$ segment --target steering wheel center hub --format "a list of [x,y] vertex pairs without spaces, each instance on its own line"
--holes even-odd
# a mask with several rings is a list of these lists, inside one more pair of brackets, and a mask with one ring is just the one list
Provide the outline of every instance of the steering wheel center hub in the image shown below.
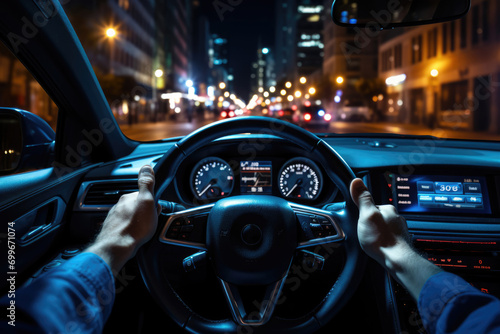
[[297,229],[295,214],[287,201],[275,196],[239,196],[223,199],[217,202],[210,212],[207,227],[207,248],[216,270],[218,276],[227,282],[240,285],[267,284],[277,281],[286,273],[297,246]]
[[254,246],[258,244],[262,239],[262,232],[258,225],[253,224],[249,224],[245,226],[244,226],[241,233],[241,237],[244,243],[250,246]]

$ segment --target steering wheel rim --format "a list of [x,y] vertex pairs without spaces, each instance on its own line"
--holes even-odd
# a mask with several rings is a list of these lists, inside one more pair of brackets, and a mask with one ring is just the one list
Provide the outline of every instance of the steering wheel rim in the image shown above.
[[[261,117],[242,117],[208,125],[188,135],[170,149],[155,166],[156,181],[155,188],[155,199],[159,200],[160,196],[172,181],[179,166],[187,156],[216,139],[230,135],[249,133],[272,135],[285,139],[299,146],[316,157],[318,162],[323,166],[326,173],[336,184],[346,200],[343,210],[338,216],[343,221],[342,229],[346,236],[343,242],[347,253],[344,267],[336,281],[322,301],[313,312],[302,318],[292,320],[273,317],[263,326],[251,328],[256,333],[275,333],[279,332],[294,333],[314,332],[329,322],[350,298],[358,286],[364,266],[365,259],[357,238],[357,224],[358,212],[349,195],[349,185],[355,176],[351,169],[335,150],[315,135],[295,125],[280,120]],[[237,332],[239,326],[231,319],[216,321],[206,319],[192,311],[177,294],[156,264],[154,260],[163,247],[159,240],[161,232],[161,225],[154,238],[140,249],[138,256],[139,267],[145,284],[160,306],[182,327],[192,332],[213,333]]]

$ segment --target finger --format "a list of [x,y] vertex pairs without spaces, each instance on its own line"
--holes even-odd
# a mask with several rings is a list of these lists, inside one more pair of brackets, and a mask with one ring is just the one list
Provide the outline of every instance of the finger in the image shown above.
[[139,194],[150,194],[154,196],[154,186],[155,182],[154,171],[152,167],[148,165],[144,165],[139,172],[138,177]]
[[351,182],[350,189],[351,196],[354,202],[360,210],[372,209],[376,209],[374,201],[370,193],[365,185],[361,179],[357,178]]

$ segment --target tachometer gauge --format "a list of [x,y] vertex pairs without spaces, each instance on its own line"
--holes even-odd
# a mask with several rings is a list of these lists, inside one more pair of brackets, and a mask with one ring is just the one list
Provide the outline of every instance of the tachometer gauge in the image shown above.
[[279,190],[283,197],[294,199],[299,199],[314,200],[318,198],[322,188],[322,175],[317,165],[309,159],[303,158],[294,158],[285,163],[279,173]]
[[216,199],[228,196],[231,194],[234,184],[234,174],[232,169],[228,163],[219,158],[214,157],[210,157],[202,160],[195,166],[191,174],[190,180],[192,191],[196,198],[201,200],[206,199]]

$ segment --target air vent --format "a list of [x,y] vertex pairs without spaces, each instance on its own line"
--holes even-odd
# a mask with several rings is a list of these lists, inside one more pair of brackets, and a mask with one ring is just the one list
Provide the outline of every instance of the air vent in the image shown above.
[[119,199],[122,195],[138,191],[138,186],[136,180],[126,180],[128,181],[106,182],[102,182],[90,183],[83,202],[83,206],[96,206],[100,207],[107,206],[111,206],[117,203]]

